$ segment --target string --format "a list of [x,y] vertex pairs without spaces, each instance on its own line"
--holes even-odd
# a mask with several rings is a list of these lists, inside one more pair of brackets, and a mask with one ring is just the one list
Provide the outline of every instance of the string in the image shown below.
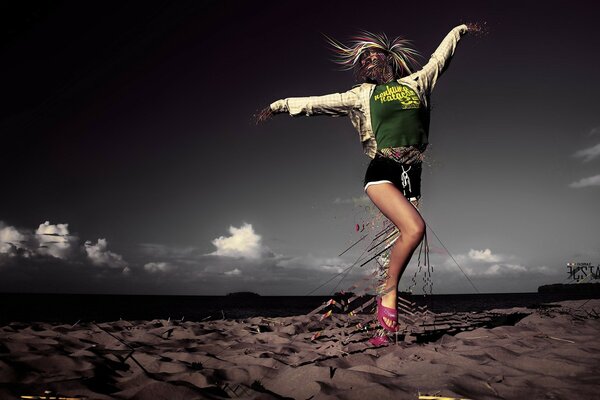
[[480,294],[480,292],[468,276],[461,267],[447,248],[443,243],[430,225],[425,222],[427,227],[429,228],[434,235],[438,241],[446,251],[457,266],[478,294]]

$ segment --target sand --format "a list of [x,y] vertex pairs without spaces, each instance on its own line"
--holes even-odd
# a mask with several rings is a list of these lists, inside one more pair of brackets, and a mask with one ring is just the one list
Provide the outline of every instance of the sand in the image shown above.
[[[0,399],[18,399],[23,396],[53,395],[94,399],[206,399],[233,398],[256,399],[418,399],[426,396],[474,399],[600,399],[600,300],[555,302],[552,307],[533,309],[518,308],[493,311],[508,315],[519,314],[522,318],[513,325],[465,330],[453,335],[446,334],[422,343],[408,337],[384,347],[374,347],[367,341],[374,333],[343,327],[345,319],[334,315],[321,323],[316,317],[254,318],[236,321],[226,320],[199,322],[154,320],[150,321],[118,321],[107,323],[84,322],[75,324],[13,323],[0,327]],[[317,339],[310,340],[324,325],[328,327]],[[360,315],[354,318],[368,323],[372,316]]]

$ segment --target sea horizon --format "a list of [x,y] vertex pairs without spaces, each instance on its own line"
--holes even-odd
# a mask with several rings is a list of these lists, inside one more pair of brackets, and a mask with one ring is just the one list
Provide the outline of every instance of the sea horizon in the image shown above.
[[[174,319],[190,321],[202,321],[220,319],[242,319],[254,317],[283,317],[306,314],[315,309],[335,295],[287,296],[255,296],[241,297],[222,295],[156,295],[122,294],[30,293],[10,293],[2,292],[0,296],[0,325],[12,322],[33,322],[74,323],[78,321],[108,322],[121,319],[132,320]],[[425,295],[421,294],[404,295],[403,297],[419,306],[426,306],[431,312],[476,312],[501,308],[524,307],[536,307],[540,304],[568,300],[582,300],[600,297],[596,295],[571,293],[549,293],[523,292],[521,293],[486,293],[440,294]]]

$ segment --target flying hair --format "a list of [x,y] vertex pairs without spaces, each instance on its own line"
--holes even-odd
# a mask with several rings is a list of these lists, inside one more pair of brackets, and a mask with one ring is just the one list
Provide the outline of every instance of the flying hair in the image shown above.
[[358,35],[351,37],[350,46],[347,46],[328,36],[323,34],[327,42],[331,47],[335,55],[333,62],[341,66],[343,70],[350,70],[360,66],[361,57],[364,52],[369,49],[380,50],[390,56],[390,60],[394,73],[398,77],[410,74],[415,70],[418,64],[415,57],[421,55],[411,47],[411,41],[398,36],[394,40],[389,40],[385,33],[372,33],[368,31],[360,31]]

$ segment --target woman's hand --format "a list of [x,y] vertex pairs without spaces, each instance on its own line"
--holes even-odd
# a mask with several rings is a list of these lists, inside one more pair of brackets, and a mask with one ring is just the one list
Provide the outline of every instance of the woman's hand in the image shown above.
[[256,126],[257,125],[264,122],[272,117],[274,114],[269,105],[258,112],[253,115]]
[[470,23],[466,23],[469,34],[471,34],[477,37],[481,37],[487,34],[488,32],[487,23],[485,22],[468,22]]

